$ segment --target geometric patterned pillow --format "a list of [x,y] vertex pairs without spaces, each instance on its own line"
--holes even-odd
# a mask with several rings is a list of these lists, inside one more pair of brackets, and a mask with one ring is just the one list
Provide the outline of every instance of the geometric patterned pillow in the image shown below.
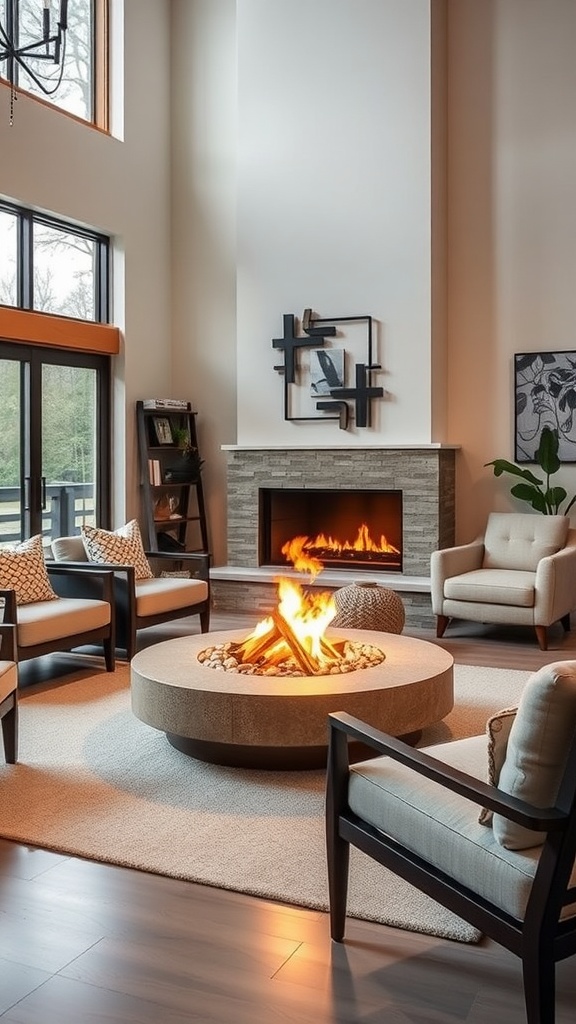
[[[500,773],[506,757],[508,740],[513,723],[516,717],[518,707],[500,710],[488,720],[486,726],[486,731],[488,735],[488,783],[496,788],[500,777]],[[478,822],[491,827],[493,819],[493,812],[486,808],[482,808]]]
[[16,593],[16,603],[20,605],[56,599],[57,595],[52,588],[45,565],[42,536],[38,535],[8,549],[0,549],[0,587],[4,589],[14,589]]
[[136,580],[149,579],[154,577],[150,565],[145,555],[138,523],[135,519],[115,531],[109,531],[86,525],[81,528],[81,535],[89,562],[134,566]]

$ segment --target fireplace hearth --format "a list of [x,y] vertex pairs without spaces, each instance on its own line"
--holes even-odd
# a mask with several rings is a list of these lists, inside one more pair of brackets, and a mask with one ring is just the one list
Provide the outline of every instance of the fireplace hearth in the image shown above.
[[259,537],[259,565],[285,566],[287,560],[283,548],[295,537],[306,537],[305,552],[328,568],[398,572],[402,572],[402,492],[398,490],[305,488],[260,488],[259,493],[258,533]]

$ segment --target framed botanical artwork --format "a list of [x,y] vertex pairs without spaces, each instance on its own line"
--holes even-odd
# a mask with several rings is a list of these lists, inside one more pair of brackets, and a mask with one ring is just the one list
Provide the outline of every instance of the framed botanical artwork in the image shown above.
[[170,445],[174,443],[174,440],[171,425],[169,418],[165,417],[152,417],[156,438],[159,445]]
[[562,462],[576,462],[576,351],[517,353],[514,358],[515,412],[515,459],[516,463],[533,462],[543,427],[547,426],[557,431],[559,440],[558,456]]

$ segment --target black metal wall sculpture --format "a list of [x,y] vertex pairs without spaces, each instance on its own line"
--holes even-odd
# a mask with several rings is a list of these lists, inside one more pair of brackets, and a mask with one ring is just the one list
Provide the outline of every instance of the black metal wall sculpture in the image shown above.
[[[354,405],[354,421],[357,427],[370,427],[371,400],[384,398],[384,389],[372,385],[372,372],[381,369],[381,365],[373,362],[373,318],[367,315],[327,318],[316,317],[309,307],[304,312],[301,323],[304,335],[297,334],[295,314],[283,314],[283,337],[272,339],[272,347],[284,352],[284,363],[273,368],[284,376],[284,418],[289,421],[338,420],[340,429],[347,430],[351,421],[349,400]],[[339,379],[328,348],[324,354],[320,346],[324,346],[327,338],[336,336],[338,323],[353,323],[365,322],[367,326],[367,354],[366,363],[355,363],[355,387],[345,387]],[[319,398],[314,405],[318,411],[328,415],[314,416],[295,416],[291,414],[291,387],[298,384],[299,369],[298,352],[304,348],[318,348],[318,359],[322,370],[324,387],[328,397]]]

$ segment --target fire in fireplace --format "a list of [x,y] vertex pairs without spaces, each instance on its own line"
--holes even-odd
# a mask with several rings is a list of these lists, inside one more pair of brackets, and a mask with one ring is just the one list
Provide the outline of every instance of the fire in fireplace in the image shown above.
[[306,537],[306,551],[310,557],[320,560],[327,568],[340,568],[361,571],[373,570],[402,571],[402,492],[398,490],[288,489],[261,488],[259,492],[259,565],[286,565],[283,549],[294,537]]

